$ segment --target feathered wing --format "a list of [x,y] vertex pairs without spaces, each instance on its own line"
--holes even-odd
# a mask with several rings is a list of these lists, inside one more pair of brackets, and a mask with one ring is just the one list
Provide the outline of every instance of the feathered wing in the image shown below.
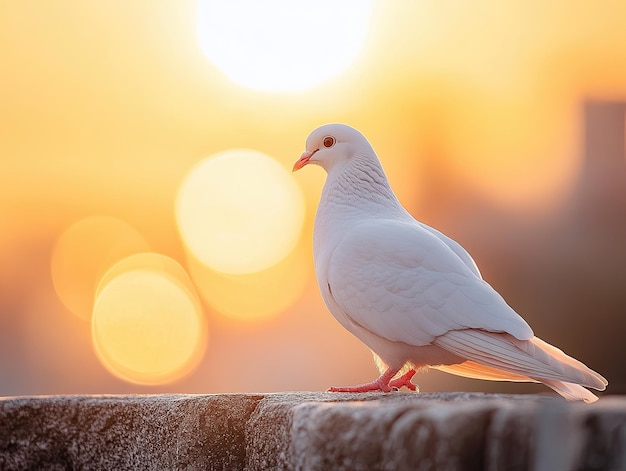
[[565,397],[590,402],[598,398],[580,385],[603,390],[607,384],[604,378],[558,349],[535,337],[529,326],[472,267],[473,262],[458,244],[452,246],[438,234],[410,222],[380,220],[357,225],[350,230],[334,250],[328,268],[328,281],[335,301],[352,321],[386,339],[419,346],[434,344],[468,361],[459,364],[435,366],[451,373],[482,379],[543,382]]
[[450,331],[473,328],[496,332],[507,332],[519,339],[529,339],[535,336],[528,325],[503,299],[492,287],[478,276],[443,240],[415,223],[392,220],[379,220],[359,224],[351,228],[334,250],[328,264],[327,277],[334,299],[344,312],[356,323],[384,338],[418,346],[430,344],[438,337]]
[[416,221],[420,226],[423,229],[431,233],[444,242],[452,252],[460,258],[463,263],[476,275],[482,279],[482,276],[477,265],[471,256],[459,243],[432,227],[418,221]]

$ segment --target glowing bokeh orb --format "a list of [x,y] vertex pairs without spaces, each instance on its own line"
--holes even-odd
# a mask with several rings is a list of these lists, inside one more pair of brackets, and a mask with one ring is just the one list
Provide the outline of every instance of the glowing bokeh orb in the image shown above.
[[176,203],[176,213],[179,231],[190,254],[210,268],[221,272],[235,274],[251,273],[265,269],[277,263],[289,254],[299,239],[304,219],[304,200],[302,192],[287,170],[271,157],[256,151],[242,149],[222,152],[200,162],[187,176],[180,187]]
[[206,349],[207,329],[198,298],[187,275],[177,262],[160,254],[148,253],[128,257],[112,267],[103,278],[97,290],[92,317],[92,336],[96,352],[100,360],[111,373],[124,380],[139,384],[154,385],[172,382],[189,373],[198,363]]
[[309,247],[305,251],[304,244],[299,244],[287,257],[277,264],[265,270],[249,274],[237,275],[227,275],[213,271],[189,256],[188,264],[189,272],[197,287],[200,295],[209,306],[224,317],[238,321],[263,321],[271,318],[283,312],[301,297],[310,275],[313,271]]
[[56,242],[51,259],[51,274],[54,287],[58,297],[71,312],[88,321],[92,312],[95,290],[100,279],[107,270],[118,261],[134,253],[148,251],[148,244],[144,239],[133,227],[121,220],[107,216],[91,216],[73,223],[63,232]]
[[352,0],[348,1],[318,0],[314,2],[283,0],[256,1],[252,0],[199,0],[197,32],[201,47],[207,58],[234,81],[249,88],[266,91],[293,91],[307,89],[339,74],[349,66],[362,48],[371,13],[371,0]]

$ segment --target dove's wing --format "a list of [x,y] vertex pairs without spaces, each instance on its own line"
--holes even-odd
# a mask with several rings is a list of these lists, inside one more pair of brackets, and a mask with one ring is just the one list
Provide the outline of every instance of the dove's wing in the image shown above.
[[457,242],[434,228],[418,221],[415,222],[423,229],[424,229],[431,233],[441,240],[464,262],[471,271],[479,277],[483,278],[475,262],[468,252]]
[[425,345],[449,331],[472,328],[495,332],[506,332],[523,341],[534,337],[531,328],[503,299],[488,283],[441,238],[412,221],[376,220],[353,225],[332,252],[327,269],[327,278],[331,294],[339,306],[351,320],[378,335],[392,341],[401,341],[411,345]]

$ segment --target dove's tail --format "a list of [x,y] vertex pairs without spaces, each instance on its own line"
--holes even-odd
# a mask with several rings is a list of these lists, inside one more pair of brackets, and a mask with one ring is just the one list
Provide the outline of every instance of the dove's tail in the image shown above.
[[606,379],[579,361],[567,355],[562,351],[536,337],[526,340],[520,340],[509,334],[468,329],[464,330],[451,331],[437,338],[436,343],[441,347],[467,360],[461,364],[436,366],[438,369],[459,375],[488,380],[523,381],[542,382],[554,390],[568,400],[581,400],[589,403],[598,400],[596,396],[583,387],[605,390],[607,383]]
[[570,401],[582,401],[586,403],[591,403],[597,401],[598,397],[580,385],[566,382],[549,380],[543,380],[542,382],[551,388],[566,399]]

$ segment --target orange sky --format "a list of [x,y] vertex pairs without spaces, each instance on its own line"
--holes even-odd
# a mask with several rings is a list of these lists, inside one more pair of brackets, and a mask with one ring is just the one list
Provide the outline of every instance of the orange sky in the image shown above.
[[[376,1],[362,53],[344,73],[310,90],[290,93],[255,92],[234,83],[203,56],[196,38],[195,2],[41,2],[2,2],[0,16],[0,328],[14,354],[1,351],[0,394],[127,391],[134,387],[111,376],[98,361],[91,346],[89,322],[74,317],[54,293],[50,265],[56,241],[72,223],[87,216],[104,215],[119,219],[137,231],[152,250],[172,258],[189,270],[190,266],[176,226],[175,199],[184,176],[205,157],[230,148],[251,148],[272,156],[288,170],[299,156],[309,131],[324,122],[341,121],[360,129],[374,145],[399,197],[410,210],[429,212],[430,176],[439,175],[437,182],[454,194],[470,191],[509,211],[541,212],[560,204],[578,175],[580,152],[580,103],[585,97],[626,98],[626,6],[623,2],[575,3],[548,1],[503,2],[483,1],[460,6],[457,2]],[[308,206],[297,263],[308,271],[298,299],[266,321],[232,320],[205,306],[210,338],[204,360],[190,378],[162,388],[202,391],[305,389],[366,380],[375,372],[366,350],[329,317],[317,294],[309,252],[313,217],[324,175],[320,169],[308,169],[295,175]],[[252,356],[282,372],[265,377],[246,363]],[[283,372],[293,364],[304,365],[309,372],[288,380]],[[344,344],[339,360],[322,343]],[[240,296],[246,297],[245,282],[224,278],[223,284],[241,283]],[[303,24],[302,35],[316,34],[314,25]],[[16,379],[15,371],[25,371],[29,380]],[[310,59],[313,66],[332,50]],[[72,372],[81,372],[88,379],[76,380]],[[316,332],[324,336],[324,342],[311,338]],[[204,285],[197,292],[212,291]]]

